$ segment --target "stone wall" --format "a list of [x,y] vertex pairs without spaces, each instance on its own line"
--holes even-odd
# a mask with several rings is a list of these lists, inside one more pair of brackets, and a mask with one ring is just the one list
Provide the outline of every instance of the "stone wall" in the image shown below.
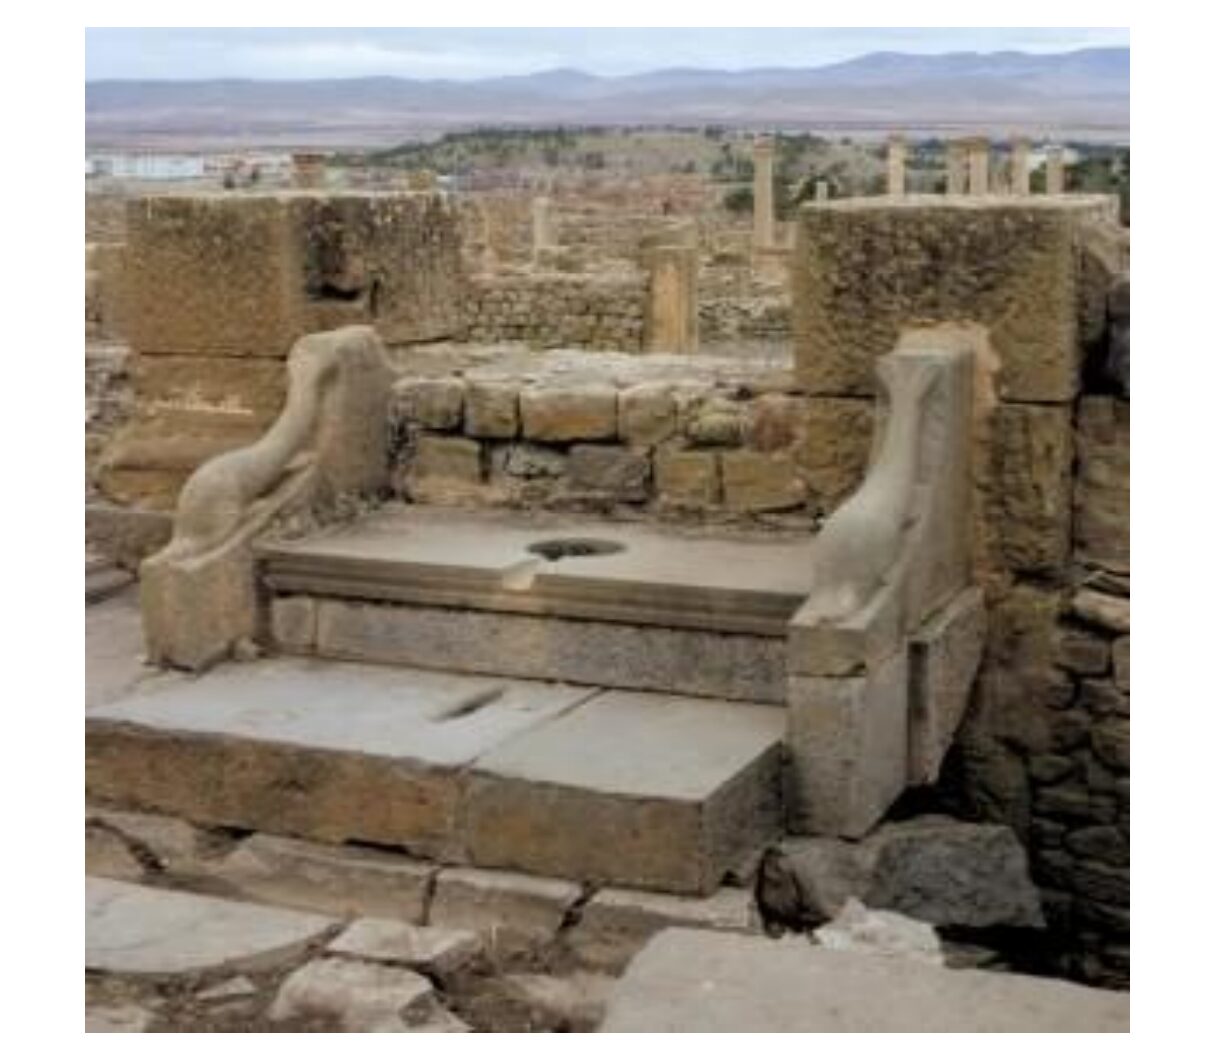
[[102,457],[97,478],[102,493],[114,502],[171,509],[180,485],[202,461],[258,438],[276,416],[285,393],[284,359],[295,340],[308,333],[354,323],[373,323],[386,343],[399,344],[449,337],[460,328],[464,283],[454,211],[439,194],[334,194],[297,192],[276,194],[161,196],[135,200],[128,205],[126,246],[122,258],[121,328],[131,346],[136,408],[133,420],[116,435]]
[[446,372],[419,349],[403,366],[409,375],[396,384],[397,489],[406,499],[427,503],[584,510],[618,515],[716,522],[757,522],[803,531],[844,496],[866,461],[872,408],[863,400],[842,400],[825,407],[797,394],[789,368],[742,359],[562,352],[502,355],[497,362]]
[[791,305],[788,295],[781,293],[771,293],[764,295],[725,295],[701,299],[699,304],[700,338],[702,344],[776,344],[786,346],[791,342]]
[[645,309],[648,290],[647,279],[643,274],[596,275],[548,273],[542,274],[523,273],[514,275],[478,275],[471,279],[465,306],[465,338],[478,343],[523,342],[537,348],[589,348],[639,352],[643,346]]
[[[804,208],[794,264],[794,332],[799,377],[822,414],[863,403],[872,387],[871,360],[892,347],[892,338],[904,325],[978,322],[988,345],[980,363],[975,450],[975,554],[988,608],[989,638],[967,719],[947,762],[940,792],[950,808],[970,816],[1010,824],[1029,850],[1035,878],[1047,893],[1051,926],[1060,943],[1064,968],[1085,980],[1114,984],[1128,982],[1129,708],[1129,490],[1128,279],[1116,284],[1106,258],[1090,259],[1090,232],[1104,223],[1105,202],[1077,197],[1044,201],[867,200]],[[1120,346],[1125,385],[1120,388],[1106,359]],[[830,434],[844,427],[832,417]]]

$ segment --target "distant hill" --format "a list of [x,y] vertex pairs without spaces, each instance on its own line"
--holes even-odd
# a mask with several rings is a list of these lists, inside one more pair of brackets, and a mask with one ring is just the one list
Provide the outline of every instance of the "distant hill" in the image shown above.
[[86,136],[89,147],[262,145],[381,146],[446,130],[482,125],[609,124],[639,125],[706,124],[864,132],[904,129],[914,132],[984,131],[994,134],[1018,132],[1129,140],[1130,49],[1114,48],[1045,55],[1013,52],[918,55],[882,52],[819,68],[742,70],[666,69],[628,76],[603,77],[566,69],[472,81],[421,80],[387,77],[329,80],[94,81],[86,84]]

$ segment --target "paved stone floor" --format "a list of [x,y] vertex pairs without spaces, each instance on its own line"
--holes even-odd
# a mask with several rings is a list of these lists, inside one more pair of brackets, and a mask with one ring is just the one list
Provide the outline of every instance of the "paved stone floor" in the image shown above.
[[121,697],[139,681],[151,675],[152,671],[143,664],[143,642],[138,603],[138,588],[133,585],[86,609],[86,709],[110,702]]

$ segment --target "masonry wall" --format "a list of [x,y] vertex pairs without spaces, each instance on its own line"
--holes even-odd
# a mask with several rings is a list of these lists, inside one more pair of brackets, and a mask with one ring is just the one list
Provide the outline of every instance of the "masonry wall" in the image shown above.
[[647,276],[641,273],[614,276],[549,274],[481,275],[471,278],[465,308],[463,337],[476,343],[523,342],[537,348],[590,348],[637,352],[643,345],[645,308],[648,292]]
[[[946,766],[941,793],[948,808],[1011,825],[1029,849],[1035,879],[1045,891],[1064,969],[1087,981],[1126,984],[1129,970],[1129,485],[1128,282],[1112,287],[1115,262],[1104,249],[1106,203],[1101,199],[946,201],[913,198],[901,203],[872,200],[803,208],[794,264],[794,336],[799,376],[814,402],[835,406],[865,399],[873,384],[871,364],[904,325],[980,322],[989,341],[980,368],[975,480],[977,569],[989,609],[989,639],[968,716]],[[1124,386],[1109,360],[1119,332],[1124,343]]]
[[383,194],[267,193],[240,195],[159,196],[131,201],[127,214],[127,239],[122,256],[121,325],[131,349],[136,412],[105,449],[98,466],[97,483],[107,499],[154,509],[172,509],[180,485],[203,460],[257,439],[277,415],[286,391],[283,362],[295,340],[308,333],[354,323],[372,323],[390,345],[452,337],[462,325],[463,279],[454,212],[439,194]]

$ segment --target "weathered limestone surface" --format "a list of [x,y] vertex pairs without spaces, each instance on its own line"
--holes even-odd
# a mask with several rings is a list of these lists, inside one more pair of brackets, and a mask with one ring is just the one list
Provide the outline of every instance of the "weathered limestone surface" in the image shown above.
[[614,439],[617,433],[617,394],[614,388],[605,384],[574,387],[547,387],[525,388],[520,395],[520,403],[523,433],[528,438],[541,441],[567,441],[581,439]]
[[992,347],[1002,367],[996,379],[1002,399],[1064,403],[1076,394],[1080,371],[1076,279],[1077,225],[1099,215],[1103,203],[1079,197],[1043,204],[1009,200],[933,199],[911,196],[900,201],[861,199],[802,207],[794,263],[794,334],[800,377],[811,394],[833,396],[867,394],[873,390],[872,361],[895,345],[901,327],[939,322],[975,322],[989,327]]
[[681,354],[693,353],[698,350],[698,302],[699,250],[697,244],[687,245],[654,246],[647,254],[650,273],[650,285],[646,316],[645,347],[647,351]]
[[321,958],[303,965],[285,980],[268,1012],[270,1021],[288,1022],[294,1019],[328,1019],[336,1022],[342,1032],[394,1032],[431,1031],[424,1026],[435,1015],[436,1005],[432,984],[420,974],[395,966],[337,958]]
[[779,756],[784,717],[775,709],[696,699],[611,691],[584,704],[575,711],[504,743],[478,760],[468,793],[465,820],[470,858],[477,864],[676,892],[707,893],[714,889],[727,869],[779,831]]
[[1113,397],[1086,397],[1080,401],[1076,440],[1078,463],[1074,496],[1076,545],[1080,558],[1118,573],[1128,573],[1130,552],[1130,403]]
[[335,954],[411,968],[440,978],[449,976],[467,965],[480,953],[482,943],[477,934],[471,931],[418,926],[392,919],[366,917],[355,920],[328,945],[328,951]]
[[812,937],[814,944],[832,950],[910,960],[927,966],[944,967],[945,959],[940,941],[931,926],[894,912],[868,908],[856,898],[849,898],[836,916],[828,923],[814,930]]
[[336,927],[335,918],[158,889],[90,877],[86,882],[86,968],[103,972],[168,978],[220,969],[237,970],[265,969],[286,963]]
[[601,1032],[1080,1032],[1129,1030],[1129,996],[1100,991],[1065,982],[982,971],[928,969],[917,961],[820,949],[795,936],[775,943],[763,938],[696,930],[666,930],[641,951],[614,989]]

